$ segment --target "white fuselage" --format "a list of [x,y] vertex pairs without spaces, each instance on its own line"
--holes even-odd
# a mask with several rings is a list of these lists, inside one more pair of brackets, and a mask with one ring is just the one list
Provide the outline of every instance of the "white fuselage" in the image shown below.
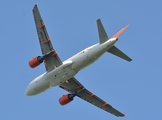
[[30,83],[26,89],[25,94],[29,96],[36,95],[46,90],[51,87],[53,87],[59,85],[60,85],[68,80],[74,76],[82,69],[93,63],[95,61],[109,49],[112,47],[117,40],[116,38],[113,38],[108,40],[104,43],[100,44],[96,44],[85,49],[68,59],[63,62],[63,64],[53,70],[49,72],[46,72],[36,78],[32,81]]

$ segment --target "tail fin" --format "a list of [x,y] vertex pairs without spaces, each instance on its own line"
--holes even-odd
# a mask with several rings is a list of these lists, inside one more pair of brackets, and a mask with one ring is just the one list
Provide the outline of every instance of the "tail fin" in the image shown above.
[[[109,39],[103,26],[100,19],[98,19],[97,22],[98,32],[100,41],[100,45],[101,44],[107,41],[108,39],[109,41]],[[121,58],[128,61],[132,61],[132,59],[125,54],[116,47],[114,46],[113,46],[106,52],[108,52]],[[126,30],[126,27],[127,29],[129,25],[128,25],[123,28],[112,37],[113,38],[118,38],[119,35]]]
[[119,35],[126,30],[129,26],[130,25],[127,25],[123,28],[112,37],[113,38],[118,38]]
[[100,19],[98,19],[97,22],[98,32],[100,41],[100,45],[101,44],[105,42],[109,39],[103,26]]
[[108,52],[121,58],[130,62],[131,61],[133,60],[125,54],[116,47],[114,46],[110,48],[107,52]]
[[[132,61],[132,59],[125,54],[116,47],[114,46],[113,46],[106,52],[108,52],[121,58],[128,61]],[[112,37],[113,38],[118,38],[121,33],[125,31],[128,27],[130,25],[128,25],[123,28]]]

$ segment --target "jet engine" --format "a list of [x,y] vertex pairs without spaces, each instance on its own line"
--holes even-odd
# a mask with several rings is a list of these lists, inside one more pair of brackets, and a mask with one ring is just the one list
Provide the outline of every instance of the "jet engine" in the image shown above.
[[44,59],[44,57],[40,56],[38,56],[29,61],[29,65],[31,68],[35,68],[36,67],[42,63]]
[[64,95],[59,99],[59,103],[62,105],[65,105],[71,102],[75,96],[75,94],[67,94],[65,95]]

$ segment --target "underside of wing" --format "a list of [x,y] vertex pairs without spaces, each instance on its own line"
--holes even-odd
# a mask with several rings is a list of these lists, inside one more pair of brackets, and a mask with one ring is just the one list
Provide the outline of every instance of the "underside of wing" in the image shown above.
[[33,14],[36,27],[37,32],[40,45],[41,49],[43,55],[46,55],[45,59],[44,63],[45,61],[46,70],[49,71],[53,70],[56,67],[60,66],[62,63],[62,62],[57,54],[57,53],[53,47],[51,41],[51,40],[48,35],[45,24],[44,25],[43,19],[42,19],[37,6],[36,4],[33,9]]
[[66,82],[60,85],[60,87],[67,91],[71,93],[76,93],[76,97],[77,96],[82,99],[102,109],[116,116],[120,116],[121,117],[125,116],[125,115],[114,108],[109,104],[101,99],[99,97],[92,93],[88,90],[80,83],[73,77],[74,78],[72,78]]

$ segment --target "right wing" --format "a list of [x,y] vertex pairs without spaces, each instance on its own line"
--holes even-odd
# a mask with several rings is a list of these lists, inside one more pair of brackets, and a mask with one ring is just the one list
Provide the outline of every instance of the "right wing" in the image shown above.
[[33,14],[36,27],[37,32],[40,45],[43,56],[44,55],[48,54],[47,55],[44,62],[45,62],[45,66],[47,71],[51,71],[52,70],[56,67],[60,66],[62,63],[61,59],[60,59],[52,45],[51,40],[48,35],[45,25],[42,18],[41,17],[41,16],[38,9],[37,5],[35,5],[33,9]]
[[92,93],[88,90],[77,80],[74,77],[72,78],[66,82],[60,85],[60,87],[67,91],[71,93],[77,92],[77,94],[76,95],[82,99],[102,109],[116,116],[120,116],[121,117],[125,116],[125,115],[114,108],[109,104],[101,99],[99,97]]

